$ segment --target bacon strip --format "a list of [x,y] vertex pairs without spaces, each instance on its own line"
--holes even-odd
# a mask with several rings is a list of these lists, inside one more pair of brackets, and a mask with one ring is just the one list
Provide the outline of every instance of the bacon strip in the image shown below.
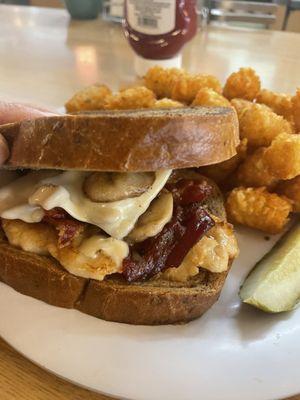
[[56,208],[49,210],[45,210],[45,214],[42,221],[51,225],[55,227],[58,232],[58,246],[61,248],[65,247],[71,244],[74,239],[84,230],[85,224],[74,219],[70,216],[67,212],[60,208]]
[[200,202],[204,201],[207,197],[211,195],[212,191],[212,188],[207,181],[203,180],[201,181],[197,181],[189,179],[180,179],[175,183],[171,184],[167,184],[167,189],[172,193],[175,204],[186,205],[191,204],[196,202]]
[[136,259],[132,258],[134,253],[123,261],[123,275],[128,282],[130,282],[147,279],[169,267],[179,267],[184,258],[192,247],[203,237],[205,233],[215,225],[214,221],[200,203],[211,193],[208,184],[204,185],[195,181],[181,181],[169,188],[173,195],[175,205],[172,219],[163,229],[159,234],[133,247],[133,251],[140,255]]

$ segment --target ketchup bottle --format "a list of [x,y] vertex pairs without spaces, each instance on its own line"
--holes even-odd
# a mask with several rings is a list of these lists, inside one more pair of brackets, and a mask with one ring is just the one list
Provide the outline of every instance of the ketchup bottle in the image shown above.
[[123,24],[125,35],[136,54],[135,61],[135,68],[138,75],[143,76],[148,69],[154,65],[160,65],[164,67],[181,67],[181,56],[180,52],[185,43],[191,39],[196,34],[197,28],[197,23],[196,0],[125,0],[125,18]]

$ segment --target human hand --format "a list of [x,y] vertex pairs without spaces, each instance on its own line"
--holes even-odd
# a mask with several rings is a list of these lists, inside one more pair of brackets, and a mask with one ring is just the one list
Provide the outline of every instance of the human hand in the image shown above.
[[[0,100],[0,125],[9,123],[18,122],[25,120],[35,119],[40,117],[47,116],[56,115],[50,111],[41,108],[19,103],[8,102]],[[0,166],[6,161],[9,156],[9,149],[5,139],[1,134],[0,137]]]

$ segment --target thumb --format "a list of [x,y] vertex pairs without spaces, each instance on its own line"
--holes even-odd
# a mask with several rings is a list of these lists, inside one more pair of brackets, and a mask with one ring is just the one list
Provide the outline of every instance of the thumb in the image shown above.
[[0,133],[0,165],[1,165],[5,162],[9,155],[9,151],[8,146],[4,138]]
[[40,117],[47,116],[56,115],[53,112],[32,106],[24,104],[18,103],[5,102],[0,100],[0,125],[25,120],[35,119]]

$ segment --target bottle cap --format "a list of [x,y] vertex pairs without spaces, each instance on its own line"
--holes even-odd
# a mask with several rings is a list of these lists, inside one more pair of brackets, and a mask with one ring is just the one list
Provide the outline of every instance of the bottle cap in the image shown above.
[[135,54],[134,62],[134,66],[136,74],[140,77],[143,77],[150,68],[157,65],[162,67],[165,68],[181,68],[182,64],[182,55],[180,54],[170,59],[156,60],[158,59],[146,59]]

